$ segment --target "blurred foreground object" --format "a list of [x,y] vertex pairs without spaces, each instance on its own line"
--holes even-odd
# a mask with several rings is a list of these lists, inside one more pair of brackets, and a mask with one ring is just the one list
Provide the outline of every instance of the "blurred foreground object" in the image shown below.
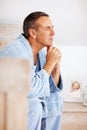
[[30,87],[30,68],[29,61],[25,59],[7,58],[0,58],[0,130],[26,130],[27,128],[27,95],[29,91]]

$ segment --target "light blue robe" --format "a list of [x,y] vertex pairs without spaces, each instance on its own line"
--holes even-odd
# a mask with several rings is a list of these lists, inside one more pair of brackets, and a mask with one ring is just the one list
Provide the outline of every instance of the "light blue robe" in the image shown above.
[[23,59],[24,58],[29,60],[31,64],[32,74],[32,79],[31,90],[28,95],[27,97],[28,101],[28,114],[27,118],[28,123],[27,130],[41,130],[41,122],[42,118],[46,118],[46,130],[61,130],[61,124],[62,112],[63,102],[62,95],[61,91],[63,87],[61,76],[60,75],[60,80],[58,86],[55,83],[52,77],[52,75],[49,77],[47,73],[43,68],[46,62],[46,58],[45,53],[43,48],[38,54],[36,68],[36,72],[34,69],[34,63],[32,49],[29,43],[25,37],[21,34],[18,38],[11,43],[7,45],[3,48],[0,49],[0,57],[8,57],[19,58]]

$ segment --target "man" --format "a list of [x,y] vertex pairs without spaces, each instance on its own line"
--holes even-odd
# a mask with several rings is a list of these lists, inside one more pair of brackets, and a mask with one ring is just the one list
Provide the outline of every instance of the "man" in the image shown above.
[[[25,58],[30,60],[32,68],[32,81],[31,88],[30,92],[28,96],[29,109],[28,114],[28,130],[60,130],[61,128],[62,108],[62,98],[61,91],[63,86],[62,83],[60,72],[60,64],[61,54],[59,49],[55,47],[53,47],[53,37],[55,33],[54,32],[53,27],[54,27],[49,17],[49,15],[43,12],[37,11],[38,12],[33,12],[26,17],[23,24],[23,34],[20,35],[15,41],[10,44],[9,44],[0,50],[0,56],[6,57],[7,56],[19,58]],[[44,47],[46,48],[47,52],[45,51]]]

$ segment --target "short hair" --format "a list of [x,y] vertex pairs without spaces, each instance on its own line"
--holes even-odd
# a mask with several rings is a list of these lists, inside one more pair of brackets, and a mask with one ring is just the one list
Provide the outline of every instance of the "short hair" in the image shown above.
[[29,36],[29,29],[34,27],[35,25],[36,20],[42,16],[46,16],[49,17],[49,15],[47,13],[39,11],[35,11],[37,12],[33,12],[28,15],[24,20],[23,25],[23,32],[25,37],[28,38]]

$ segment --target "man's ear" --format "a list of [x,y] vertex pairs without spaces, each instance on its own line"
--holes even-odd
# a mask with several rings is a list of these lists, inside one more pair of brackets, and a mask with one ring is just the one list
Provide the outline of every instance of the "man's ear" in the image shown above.
[[36,37],[36,33],[34,29],[29,29],[29,33],[30,37],[35,39]]

